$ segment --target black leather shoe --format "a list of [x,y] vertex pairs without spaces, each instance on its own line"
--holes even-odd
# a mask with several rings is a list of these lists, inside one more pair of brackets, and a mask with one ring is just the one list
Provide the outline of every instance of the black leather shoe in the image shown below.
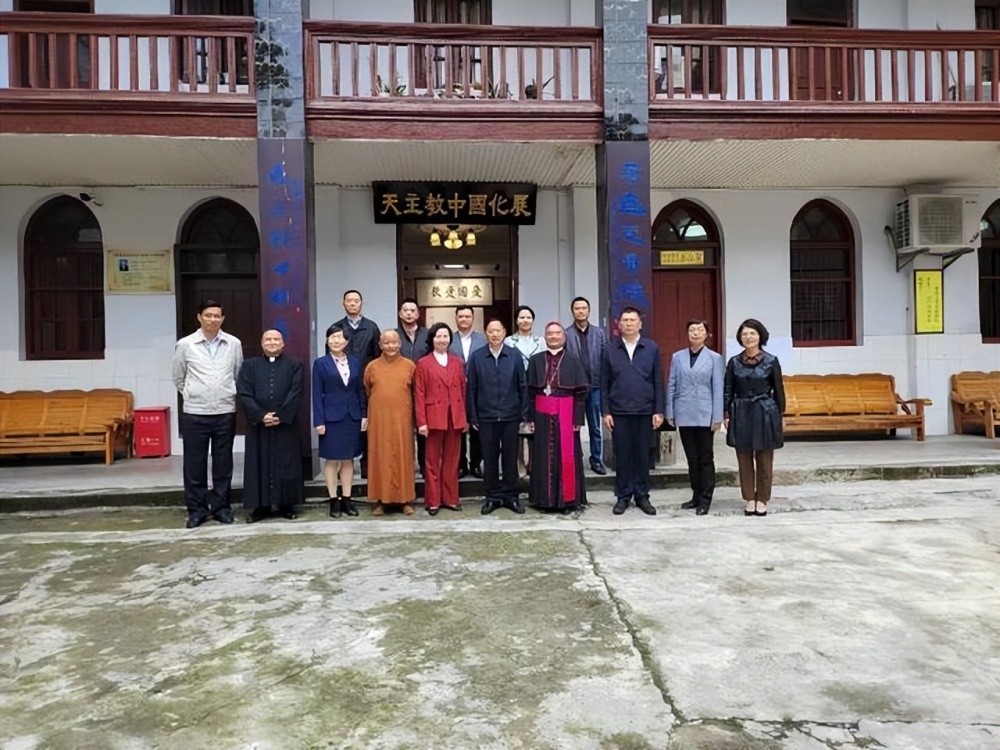
[[232,510],[229,508],[220,508],[213,513],[213,517],[220,523],[228,525],[234,523],[234,516]]
[[483,502],[480,512],[481,512],[481,515],[488,515],[501,507],[500,501],[496,500],[487,500]]
[[525,514],[525,508],[523,504],[519,498],[515,498],[505,503],[505,506],[515,514]]
[[442,507],[450,511],[459,512],[463,510],[462,504],[460,502],[454,506],[446,504],[442,504],[441,508]]
[[298,518],[296,513],[293,508],[289,507],[290,508],[283,508],[280,513],[282,518],[288,520],[294,520]]
[[426,509],[429,516],[435,516],[437,515],[439,511],[439,507],[430,507]]
[[359,515],[359,512],[349,497],[344,497],[341,502],[343,513],[348,516],[355,517]]
[[612,511],[614,515],[621,515],[625,513],[629,506],[630,502],[630,498],[619,498],[616,503]]
[[469,475],[469,472],[467,468],[460,468],[459,471],[459,479],[463,478]]
[[636,506],[644,513],[648,515],[656,515],[657,511],[651,504],[648,497],[640,497],[636,499]]
[[699,500],[693,499],[683,503],[680,507],[684,510],[689,510],[698,508],[700,504]]
[[193,529],[198,527],[204,524],[206,520],[205,516],[194,514],[189,514],[185,526],[188,529]]
[[257,508],[251,511],[247,516],[245,520],[246,524],[251,524],[259,522],[266,519],[270,514],[268,509]]
[[472,476],[478,479],[483,479],[483,474],[480,468],[474,468],[470,472]]
[[341,498],[329,498],[329,517],[334,518],[339,518],[342,514]]
[[699,506],[696,511],[696,515],[701,516],[708,515],[709,513],[710,506]]
[[591,469],[594,473],[602,476],[607,474],[607,470],[604,466],[602,462],[596,461],[591,461],[590,466]]

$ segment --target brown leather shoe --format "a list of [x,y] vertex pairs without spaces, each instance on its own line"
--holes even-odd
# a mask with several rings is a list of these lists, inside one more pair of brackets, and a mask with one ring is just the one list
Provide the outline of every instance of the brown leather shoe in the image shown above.
[[407,516],[414,515],[415,511],[411,504],[404,504],[402,508],[402,513]]
[[385,514],[385,510],[383,505],[379,501],[375,506],[372,511],[371,515],[376,516],[381,516]]

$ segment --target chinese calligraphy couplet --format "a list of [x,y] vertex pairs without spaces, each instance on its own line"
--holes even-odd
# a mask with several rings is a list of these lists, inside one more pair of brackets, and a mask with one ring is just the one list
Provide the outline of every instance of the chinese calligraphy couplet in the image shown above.
[[372,183],[375,223],[399,224],[432,222],[443,223],[466,223],[492,225],[531,225],[535,224],[537,186],[525,183],[489,183],[391,182],[377,181]]
[[914,270],[914,287],[915,334],[923,334],[944,333],[943,308],[943,270]]

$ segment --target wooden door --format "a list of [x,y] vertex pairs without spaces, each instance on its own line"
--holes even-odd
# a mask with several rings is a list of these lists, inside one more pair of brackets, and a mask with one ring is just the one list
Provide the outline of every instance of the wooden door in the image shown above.
[[197,316],[199,303],[204,300],[215,300],[223,305],[225,317],[223,331],[240,338],[245,358],[262,355],[260,341],[262,334],[260,291],[259,281],[255,278],[231,278],[194,277],[183,282],[183,289],[180,336],[191,334],[198,327]]
[[[198,326],[197,315],[199,306],[203,300],[215,300],[223,306],[225,318],[222,330],[238,338],[241,343],[245,359],[261,355],[262,324],[259,280],[254,277],[223,277],[195,276],[182,279],[180,318],[178,322],[178,338],[196,331]],[[245,434],[245,421],[243,415],[237,411],[237,434]],[[181,408],[180,396],[177,404]]]
[[[846,88],[843,76],[844,49],[829,49],[829,67],[827,63],[826,50],[821,46],[811,48],[796,48],[793,52],[795,59],[795,74],[792,82],[791,98],[798,101],[844,101],[851,99],[848,80]],[[850,77],[853,67],[848,57],[848,74]],[[812,58],[812,66],[810,69],[810,51]]]
[[669,368],[673,353],[688,346],[686,324],[689,319],[698,318],[707,320],[713,336],[708,345],[711,349],[719,351],[721,333],[719,329],[716,269],[687,269],[683,270],[655,270],[653,274],[654,314],[655,339],[660,349],[665,380],[669,375]]

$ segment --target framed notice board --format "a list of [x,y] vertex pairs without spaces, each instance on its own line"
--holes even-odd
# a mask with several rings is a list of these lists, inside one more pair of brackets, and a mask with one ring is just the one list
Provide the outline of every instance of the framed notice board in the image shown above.
[[944,334],[943,307],[943,270],[914,270],[914,298],[915,334]]

